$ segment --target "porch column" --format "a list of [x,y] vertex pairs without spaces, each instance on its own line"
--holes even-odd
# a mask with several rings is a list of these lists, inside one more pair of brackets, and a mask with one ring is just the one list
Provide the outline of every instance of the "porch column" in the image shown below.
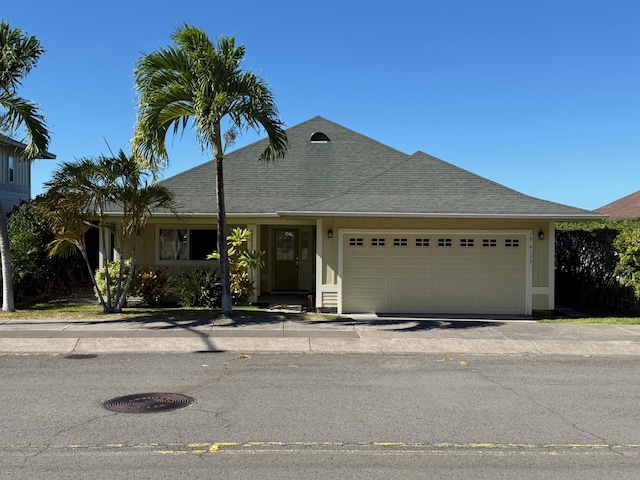
[[[258,297],[260,294],[260,272],[261,268],[259,264],[255,269],[249,269],[248,273],[250,280],[255,286],[254,290],[249,300],[251,303],[257,303]],[[246,228],[250,231],[250,235],[247,248],[251,250],[258,250],[260,245],[260,230],[256,224],[248,224]]]
[[549,254],[548,283],[549,287],[548,300],[548,310],[555,310],[555,242],[556,233],[555,226],[555,222],[549,222],[548,230]]
[[324,272],[323,269],[323,223],[322,219],[317,219],[316,224],[316,246],[315,250],[316,260],[316,266],[315,270],[316,274],[315,303],[315,307],[318,309],[323,307],[322,302],[322,298],[323,288],[322,290]]

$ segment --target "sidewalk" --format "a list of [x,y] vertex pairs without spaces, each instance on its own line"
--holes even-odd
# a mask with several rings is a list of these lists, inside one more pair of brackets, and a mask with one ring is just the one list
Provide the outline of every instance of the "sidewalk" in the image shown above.
[[266,321],[244,320],[171,321],[148,319],[132,321],[128,320],[90,319],[68,321],[0,320],[0,355],[31,354],[86,355],[120,353],[150,353],[245,352],[346,354],[350,353],[417,354],[633,356],[640,355],[640,325],[578,325],[539,323],[530,319],[486,318],[478,319],[442,318],[380,317],[374,315],[353,315],[341,320],[270,320]]

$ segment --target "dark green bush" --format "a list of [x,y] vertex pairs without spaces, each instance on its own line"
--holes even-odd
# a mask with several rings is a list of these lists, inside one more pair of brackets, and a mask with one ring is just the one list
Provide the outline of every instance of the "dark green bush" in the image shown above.
[[50,257],[47,246],[54,239],[49,220],[42,213],[34,202],[24,202],[9,213],[7,224],[12,261],[13,282],[16,299],[24,299],[25,297],[62,295],[75,285],[87,282],[84,262],[81,256],[75,253],[66,258],[58,257]]
[[204,307],[213,308],[220,305],[221,301],[221,286],[220,275],[217,269],[211,270],[204,268],[200,268],[184,272],[175,279],[170,288],[170,292],[176,297],[180,305],[186,307]]
[[556,238],[556,303],[584,308],[604,309],[614,311],[630,311],[636,309],[637,299],[626,277],[631,278],[633,268],[623,271],[620,263],[621,257],[620,253],[634,236],[627,232],[637,231],[637,222],[609,222],[565,223],[557,225]]

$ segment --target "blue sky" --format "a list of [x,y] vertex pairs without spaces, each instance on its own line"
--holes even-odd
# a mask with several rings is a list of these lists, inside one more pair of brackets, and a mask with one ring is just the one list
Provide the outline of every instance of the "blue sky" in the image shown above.
[[[406,153],[425,152],[514,189],[533,196],[592,210],[640,189],[640,3],[635,0],[499,0],[397,1],[326,0],[322,2],[301,0],[167,1],[112,0],[91,2],[34,0],[4,3],[0,15],[8,23],[38,37],[47,51],[19,93],[39,103],[52,129],[51,151],[59,160],[34,162],[32,193],[37,196],[59,162],[121,150],[129,151],[135,118],[135,96],[132,86],[133,63],[144,53],[169,45],[171,32],[185,22],[204,28],[211,38],[230,34],[247,47],[244,65],[270,82],[283,120],[289,127],[319,115]],[[202,154],[191,133],[169,140],[170,167],[162,174],[166,178],[210,159],[210,153]],[[237,141],[236,148],[261,138],[250,132]]]

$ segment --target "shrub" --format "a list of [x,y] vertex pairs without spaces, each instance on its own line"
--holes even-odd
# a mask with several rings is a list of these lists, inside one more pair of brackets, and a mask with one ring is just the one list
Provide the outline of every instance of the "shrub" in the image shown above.
[[[247,305],[255,289],[254,283],[250,278],[249,273],[249,269],[255,269],[259,266],[265,266],[262,258],[266,252],[256,250],[248,249],[245,244],[249,241],[251,233],[249,229],[237,227],[227,236],[229,262],[230,266],[230,288],[232,299],[234,305]],[[214,252],[206,257],[209,259],[220,259],[219,252]]]
[[180,305],[186,307],[203,307],[212,308],[220,305],[221,299],[221,287],[220,276],[218,270],[211,270],[204,268],[200,268],[184,272],[178,276],[170,287],[170,291],[177,299]]
[[135,292],[140,295],[144,304],[150,306],[158,305],[162,301],[167,290],[168,282],[168,277],[164,270],[158,267],[152,267],[139,274]]
[[12,261],[13,284],[16,298],[22,298],[35,295],[47,295],[62,294],[64,289],[83,282],[86,268],[81,256],[75,252],[66,258],[49,256],[47,247],[54,237],[51,228],[51,223],[34,202],[24,202],[19,206],[14,208],[9,214],[7,223]]
[[623,222],[609,221],[585,223],[564,223],[558,225],[556,235],[556,302],[587,308],[603,309],[617,311],[629,311],[637,308],[638,298],[631,287],[639,280],[640,257],[637,253],[640,245],[637,239],[640,231],[638,222],[627,221]]
[[[120,260],[116,260],[108,263],[108,269],[109,281],[111,300],[115,299],[117,291],[117,280],[120,274]],[[99,290],[103,297],[106,297],[106,282],[105,269],[101,268],[95,271],[95,280]],[[125,283],[130,267],[130,260],[126,260],[124,266],[124,270],[122,284],[123,288]],[[97,298],[99,293],[94,292]]]
[[640,223],[627,224],[627,228],[623,229],[614,241],[614,245],[618,251],[619,257],[618,263],[616,271],[620,276],[623,283],[628,286],[634,289],[636,297],[640,297]]

